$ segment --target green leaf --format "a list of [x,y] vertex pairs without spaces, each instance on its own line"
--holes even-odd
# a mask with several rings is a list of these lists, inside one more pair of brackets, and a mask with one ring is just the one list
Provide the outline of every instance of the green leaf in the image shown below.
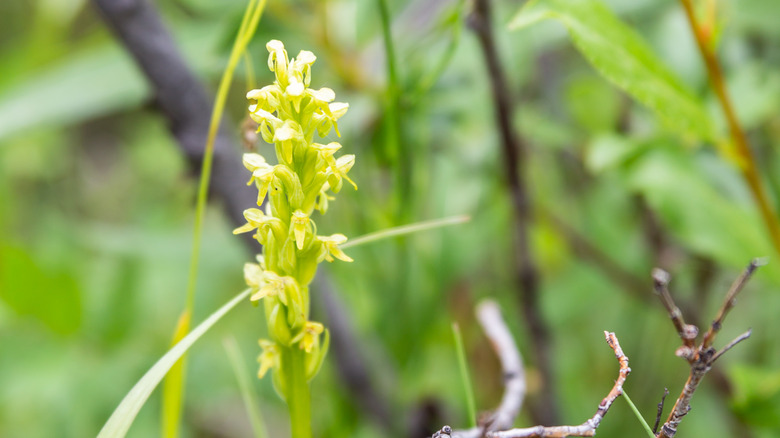
[[[673,144],[654,143],[646,152],[629,163],[625,184],[643,195],[662,222],[679,241],[693,251],[710,256],[720,262],[738,269],[743,267],[746,260],[771,254],[773,250],[765,235],[764,226],[755,207],[743,199],[747,196],[743,193],[728,193],[724,187],[739,186],[739,176],[728,173],[735,171],[712,156],[697,157],[680,150]],[[766,270],[762,273],[776,282],[780,282],[780,270]],[[705,172],[708,166],[712,168],[710,173]]]
[[395,237],[438,228],[450,225],[454,225],[464,223],[470,220],[469,216],[461,215],[420,222],[386,229],[366,234],[350,240],[339,247],[343,249],[357,246],[392,237]]
[[147,96],[149,91],[135,65],[117,46],[105,46],[72,55],[66,60],[38,74],[29,75],[25,80],[0,95],[0,139],[45,123],[49,126],[62,126],[137,105]]
[[240,302],[249,296],[250,291],[248,288],[236,296],[212,314],[157,361],[128,393],[116,409],[98,434],[98,438],[112,438],[125,436],[136,416],[152,392],[172,367],[200,337],[206,333],[211,327]]
[[62,270],[48,269],[39,265],[30,253],[19,247],[0,245],[0,299],[18,314],[33,316],[54,332],[61,334],[71,334],[78,330],[82,319],[81,291],[76,280],[69,274]]
[[[54,127],[65,126],[103,115],[136,107],[149,98],[150,89],[139,70],[129,55],[115,43],[79,49],[62,61],[48,66],[40,71],[25,75],[22,80],[7,84],[0,91],[0,140],[41,126]],[[182,42],[182,51],[196,72],[202,73],[211,70],[211,59],[204,55],[204,48],[212,47],[218,28],[208,29],[193,26],[184,28],[180,31],[177,40]]]
[[600,74],[655,112],[668,127],[686,136],[715,142],[719,137],[710,118],[701,102],[690,93],[656,56],[638,34],[625,24],[600,2],[595,0],[547,0],[528,2],[510,22],[510,29],[524,28],[549,18],[554,18],[565,25],[576,47]]

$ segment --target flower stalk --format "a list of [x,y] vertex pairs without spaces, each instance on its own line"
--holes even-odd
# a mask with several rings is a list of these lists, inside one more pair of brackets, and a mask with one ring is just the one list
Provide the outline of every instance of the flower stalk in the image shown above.
[[243,164],[252,173],[248,184],[254,184],[258,190],[257,207],[244,210],[246,224],[236,229],[233,233],[254,232],[253,237],[263,245],[263,254],[257,257],[257,262],[244,265],[244,277],[252,291],[251,302],[263,305],[270,339],[260,339],[259,378],[271,371],[275,389],[288,405],[293,438],[311,438],[311,407],[309,382],[317,373],[327,352],[329,341],[329,332],[321,323],[309,320],[309,285],[313,279],[319,263],[336,259],[352,262],[339,246],[348,240],[343,234],[318,235],[316,224],[312,216],[316,210],[324,215],[332,198],[331,193],[339,193],[345,181],[357,188],[347,174],[354,164],[354,155],[334,156],[341,146],[337,141],[326,144],[315,143],[315,136],[326,137],[332,129],[338,134],[337,120],[346,113],[349,104],[334,102],[335,94],[330,88],[311,89],[311,67],[317,58],[310,51],[300,51],[296,58],[290,59],[282,43],[274,39],[266,45],[269,52],[268,66],[277,78],[273,84],[248,92],[250,117],[259,124],[257,131],[266,142],[274,145],[277,164],[271,165],[262,155],[255,153],[243,154]]

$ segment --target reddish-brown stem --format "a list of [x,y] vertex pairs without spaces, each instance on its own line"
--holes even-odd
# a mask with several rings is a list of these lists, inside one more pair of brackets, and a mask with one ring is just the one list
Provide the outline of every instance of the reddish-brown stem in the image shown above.
[[680,0],[693,33],[700,52],[705,62],[710,82],[723,110],[736,151],[739,158],[739,166],[743,176],[759,208],[763,220],[768,229],[775,250],[780,254],[780,223],[770,203],[760,177],[756,162],[748,144],[747,138],[739,122],[726,89],[724,77],[717,59],[712,49],[709,39],[701,29],[696,18],[691,0]]

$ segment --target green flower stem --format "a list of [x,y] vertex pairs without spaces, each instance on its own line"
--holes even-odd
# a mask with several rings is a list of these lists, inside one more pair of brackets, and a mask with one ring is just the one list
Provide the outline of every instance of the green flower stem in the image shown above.
[[277,77],[273,84],[248,92],[250,116],[258,125],[258,132],[266,143],[273,144],[278,165],[270,165],[260,153],[245,153],[243,159],[245,167],[251,172],[250,182],[258,188],[257,206],[261,207],[265,198],[269,198],[268,209],[250,208],[243,212],[248,224],[233,230],[236,234],[251,231],[263,247],[263,255],[254,263],[246,263],[244,267],[245,280],[252,289],[251,301],[263,300],[270,339],[259,339],[261,349],[259,378],[272,371],[276,389],[288,405],[292,438],[312,438],[310,382],[319,369],[329,346],[329,333],[321,323],[309,320],[309,284],[315,275],[318,263],[332,260],[353,261],[337,246],[348,241],[344,234],[318,235],[316,225],[311,216],[315,210],[325,214],[330,197],[325,191],[340,192],[344,181],[357,188],[347,174],[354,163],[354,155],[333,156],[342,146],[337,142],[322,144],[314,142],[314,135],[324,138],[334,128],[338,134],[336,122],[348,109],[348,104],[333,101],[336,94],[329,88],[311,89],[311,67],[317,58],[312,52],[301,50],[296,58],[290,58],[281,41],[271,40],[265,45],[269,52],[268,67]]
[[283,371],[281,375],[287,382],[283,382],[283,386],[287,388],[287,401],[291,424],[291,438],[311,438],[312,434],[311,423],[311,401],[309,384],[307,381],[305,367],[305,352],[296,346],[293,346],[282,349],[282,361]]

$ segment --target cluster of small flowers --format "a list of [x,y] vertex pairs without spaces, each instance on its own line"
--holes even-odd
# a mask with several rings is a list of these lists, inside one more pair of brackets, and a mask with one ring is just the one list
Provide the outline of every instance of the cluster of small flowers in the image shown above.
[[243,213],[248,223],[234,230],[234,234],[255,231],[254,237],[263,245],[263,255],[258,257],[258,263],[247,263],[244,268],[244,276],[253,293],[250,299],[255,302],[263,301],[271,340],[261,339],[260,378],[270,369],[279,370],[284,356],[281,349],[296,346],[306,352],[306,372],[308,381],[317,373],[327,351],[328,335],[322,324],[309,320],[309,286],[320,262],[334,260],[353,261],[338,247],[348,239],[342,234],[323,236],[317,235],[316,225],[311,216],[315,209],[325,214],[332,198],[327,192],[338,193],[345,180],[357,189],[355,183],[346,175],[354,163],[355,155],[333,156],[342,146],[336,142],[322,144],[314,142],[314,133],[323,138],[333,129],[338,133],[337,120],[347,112],[348,104],[333,101],[336,95],[330,88],[310,89],[311,67],[317,58],[310,51],[301,51],[295,59],[289,59],[283,44],[276,39],[266,45],[269,52],[268,67],[277,76],[274,84],[248,92],[247,99],[257,102],[249,106],[250,116],[259,125],[258,131],[266,142],[274,144],[278,165],[270,165],[261,155],[254,153],[243,154],[243,163],[252,174],[248,184],[255,184],[258,190],[257,205],[261,207],[267,195],[268,199],[265,210],[250,208]]

